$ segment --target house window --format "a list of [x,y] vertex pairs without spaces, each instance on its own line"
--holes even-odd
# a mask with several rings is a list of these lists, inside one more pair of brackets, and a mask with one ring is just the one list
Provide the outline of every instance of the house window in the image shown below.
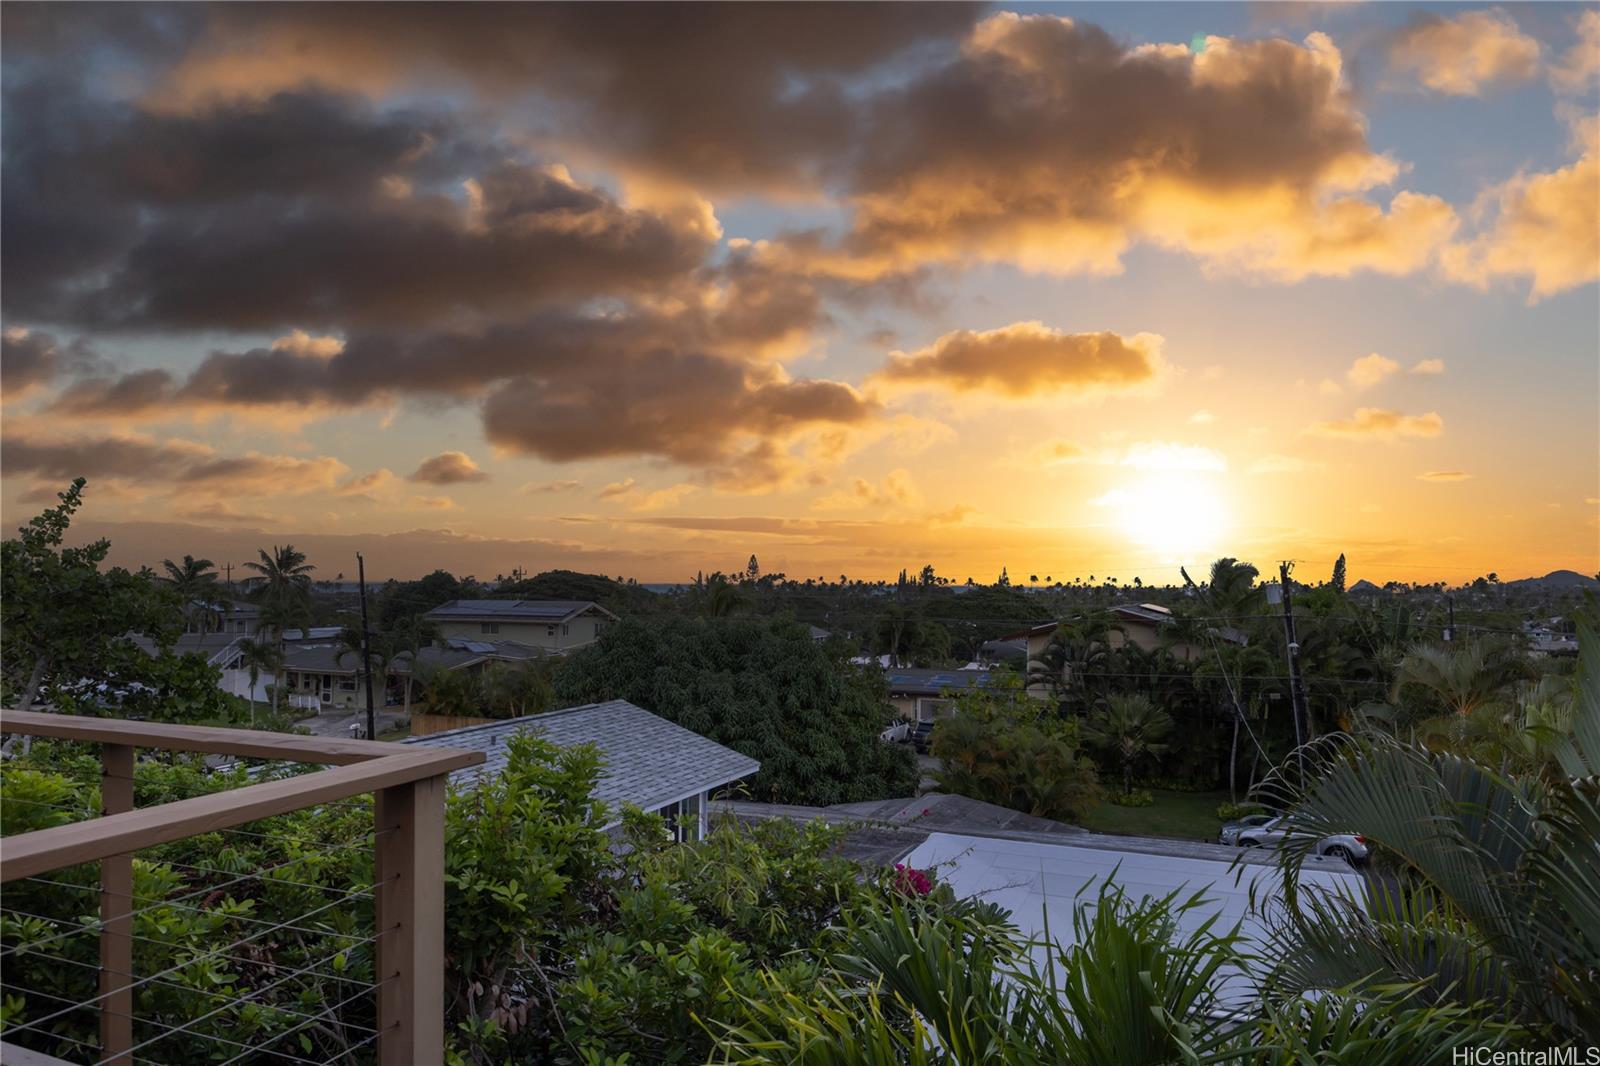
[[599,636],[604,630],[606,623],[603,621],[594,621],[594,632],[596,636]]
[[357,687],[354,678],[344,678],[340,680],[339,687],[341,691],[355,691]]
[[563,624],[561,628],[562,630],[562,635],[565,636],[570,634],[570,626],[567,624]]
[[547,637],[553,637],[556,635],[556,626],[552,624],[547,626]]
[[488,622],[480,623],[480,629],[481,633],[487,635],[498,634],[499,630],[498,623]]
[[695,796],[660,808],[654,812],[662,816],[665,820],[675,842],[693,841],[699,838],[700,820],[700,796]]

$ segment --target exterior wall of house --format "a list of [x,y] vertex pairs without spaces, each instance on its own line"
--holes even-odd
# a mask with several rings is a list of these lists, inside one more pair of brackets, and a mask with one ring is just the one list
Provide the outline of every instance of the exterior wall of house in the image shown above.
[[916,696],[901,694],[891,694],[890,702],[904,719],[911,722],[932,721],[939,717],[948,717],[955,712],[955,701],[937,696]]
[[597,614],[588,613],[564,623],[483,620],[479,621],[440,621],[435,624],[442,638],[462,638],[474,640],[511,641],[550,650],[565,650],[587,645],[597,638],[609,620]]
[[325,673],[288,670],[285,675],[285,693],[289,695],[315,698],[322,709],[353,709],[365,707],[364,695],[354,673]]

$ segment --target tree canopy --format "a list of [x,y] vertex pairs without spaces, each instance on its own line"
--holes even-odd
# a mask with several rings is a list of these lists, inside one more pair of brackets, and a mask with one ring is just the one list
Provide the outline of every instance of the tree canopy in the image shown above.
[[881,673],[838,662],[812,639],[807,627],[788,620],[671,617],[652,620],[629,619],[607,628],[596,643],[571,655],[555,681],[559,705],[623,698],[762,762],[762,770],[745,784],[755,798],[775,802],[824,805],[911,794],[916,783],[911,753],[903,747],[883,743],[878,735],[893,715]]

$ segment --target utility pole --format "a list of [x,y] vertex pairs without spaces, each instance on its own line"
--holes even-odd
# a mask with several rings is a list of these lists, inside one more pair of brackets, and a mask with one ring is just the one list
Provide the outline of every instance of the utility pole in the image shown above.
[[1455,626],[1454,603],[1453,596],[1446,596],[1448,618],[1447,625],[1444,631],[1443,638],[1444,642],[1452,642],[1455,632]]
[[1285,561],[1280,564],[1280,573],[1284,624],[1287,646],[1292,711],[1294,723],[1297,753],[1302,787],[1305,779],[1304,757],[1302,748],[1309,730],[1308,716],[1298,663],[1299,645],[1297,639],[1292,608],[1290,577],[1292,563]]
[[370,645],[370,635],[364,574],[364,559],[358,551],[358,580],[362,626],[362,635],[361,648],[364,667],[366,708],[366,731],[367,739],[372,740],[376,739],[376,720],[375,716]]

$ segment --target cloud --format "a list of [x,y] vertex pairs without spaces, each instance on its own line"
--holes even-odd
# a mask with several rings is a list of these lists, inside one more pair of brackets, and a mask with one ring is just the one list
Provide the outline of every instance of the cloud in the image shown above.
[[582,483],[574,479],[567,479],[553,481],[525,483],[518,491],[523,494],[530,495],[553,494],[574,491],[582,487]]
[[409,481],[437,485],[446,485],[470,482],[483,482],[489,480],[489,475],[478,468],[477,464],[465,453],[458,451],[446,451],[422,461],[417,470],[407,477]]
[[1361,389],[1371,388],[1401,369],[1400,363],[1375,352],[1354,361],[1345,375],[1354,388]]
[[1307,432],[1313,435],[1338,439],[1367,440],[1390,440],[1400,438],[1430,438],[1439,436],[1443,431],[1443,419],[1435,411],[1417,415],[1409,415],[1382,408],[1364,407],[1356,410],[1350,419],[1319,422],[1308,428]]
[[1324,378],[1317,384],[1318,392],[1325,395],[1337,395],[1342,393],[1343,389],[1339,383],[1330,378]]
[[1089,457],[1089,451],[1077,442],[1061,438],[1054,438],[1039,443],[1023,450],[1014,460],[1017,464],[1029,468],[1043,468],[1086,461]]
[[853,478],[848,487],[814,500],[811,507],[815,510],[851,510],[871,508],[896,508],[918,505],[922,498],[908,470],[897,467],[876,484],[862,477]]
[[1537,74],[1542,53],[1538,41],[1521,31],[1514,20],[1503,10],[1493,8],[1447,17],[1431,13],[1416,13],[1408,26],[1396,33],[1389,42],[1388,59],[1393,70],[1415,75],[1425,88],[1448,95],[1477,96],[1487,87],[1529,80]]
[[631,493],[636,485],[635,479],[627,478],[622,481],[610,483],[603,487],[597,494],[597,499],[610,499],[620,497]]
[[1249,473],[1253,475],[1265,475],[1309,472],[1321,468],[1321,463],[1293,456],[1278,454],[1269,454],[1254,461],[1249,468]]
[[1445,363],[1442,359],[1434,358],[1420,360],[1414,364],[1408,372],[1413,375],[1440,375],[1444,373],[1446,368]]
[[54,381],[61,374],[88,371],[97,366],[99,361],[92,346],[81,337],[63,348],[52,334],[12,326],[0,333],[0,394],[7,398],[15,398]]
[[1529,304],[1600,278],[1600,178],[1600,134],[1590,130],[1582,156],[1576,162],[1553,171],[1520,175],[1489,191],[1484,208],[1493,214],[1492,224],[1473,239],[1449,246],[1440,260],[1448,277],[1482,287],[1499,278],[1531,278]]
[[1127,48],[1096,27],[1049,15],[999,13],[976,26],[957,59],[874,100],[861,156],[847,187],[855,218],[842,250],[881,269],[933,261],[996,260],[1056,273],[1114,273],[1130,245],[1143,241],[1196,255],[1211,267],[1291,280],[1314,274],[1344,276],[1364,269],[1403,274],[1424,266],[1455,227],[1455,213],[1439,198],[1403,191],[1392,197],[1387,210],[1359,194],[1393,180],[1400,167],[1369,147],[1365,121],[1343,85],[1341,54],[1326,35],[1313,32],[1303,43],[1211,37],[1198,53],[1178,44]]
[[939,388],[962,393],[980,392],[1013,398],[1070,393],[1089,395],[1147,385],[1157,380],[1166,368],[1161,355],[1162,338],[1145,332],[1126,339],[1112,332],[1068,334],[1031,320],[984,332],[962,330],[945,334],[929,346],[912,353],[894,352],[873,380],[889,385]]
[[374,38],[369,12],[319,6],[236,9],[222,5],[205,10],[205,24],[166,72],[154,100],[166,110],[189,108],[219,97],[259,99],[313,82],[383,96],[412,87],[469,93],[488,107],[516,108],[533,95],[556,103],[546,121],[557,138],[572,142],[606,131],[596,149],[631,171],[717,190],[807,188],[819,180],[821,162],[849,152],[860,108],[843,84],[912,49],[956,37],[972,24],[980,8],[969,4],[843,5],[818,8],[716,5],[673,11],[640,6],[620,26],[613,14],[555,4],[492,10],[414,5],[397,8]]
[[1589,92],[1600,78],[1600,12],[1591,8],[1580,13],[1575,29],[1577,39],[1551,68],[1549,73],[1552,86],[1559,93],[1576,96]]
[[655,511],[675,505],[688,496],[699,491],[699,486],[689,483],[678,483],[646,493],[634,493],[629,506],[631,510],[642,512]]
[[1188,419],[1189,424],[1202,425],[1212,424],[1217,420],[1217,416],[1208,410],[1204,409],[1200,409],[1191,414]]
[[1445,471],[1430,471],[1417,475],[1418,480],[1433,482],[1457,482],[1471,479],[1473,475],[1467,472],[1456,470],[1449,470]]
[[1149,470],[1222,472],[1227,469],[1227,460],[1221,453],[1209,447],[1162,441],[1148,441],[1131,444],[1119,461],[1120,465]]
[[349,470],[340,460],[326,456],[307,458],[251,452],[237,456],[220,455],[208,446],[189,441],[133,436],[30,437],[13,433],[0,440],[0,462],[6,477],[24,475],[58,480],[64,483],[76,477],[122,479],[134,484],[162,484],[208,495],[225,493],[228,497],[300,495],[332,489]]

